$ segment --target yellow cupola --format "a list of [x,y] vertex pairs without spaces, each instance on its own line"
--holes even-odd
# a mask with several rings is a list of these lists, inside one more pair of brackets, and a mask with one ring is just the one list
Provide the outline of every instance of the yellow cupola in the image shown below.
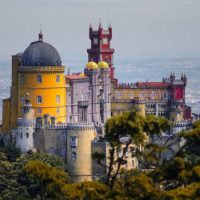
[[87,63],[86,66],[88,70],[97,69],[98,69],[98,67],[97,63],[96,63],[92,61],[91,61]]
[[104,61],[100,61],[98,64],[98,68],[102,69],[103,67],[103,69],[108,68],[109,68],[109,67],[108,63]]
[[79,76],[83,78],[85,77],[85,74],[84,73],[80,73]]

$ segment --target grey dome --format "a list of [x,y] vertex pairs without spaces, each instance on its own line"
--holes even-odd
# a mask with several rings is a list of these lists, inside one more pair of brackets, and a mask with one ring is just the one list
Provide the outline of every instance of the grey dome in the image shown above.
[[59,54],[57,50],[51,45],[47,43],[43,42],[43,36],[40,32],[39,36],[39,40],[35,42],[32,42],[24,52],[22,56],[21,63],[24,66],[61,66],[61,59]]

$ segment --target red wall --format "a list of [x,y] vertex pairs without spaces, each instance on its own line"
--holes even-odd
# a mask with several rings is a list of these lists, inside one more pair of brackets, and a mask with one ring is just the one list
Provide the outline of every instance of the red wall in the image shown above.
[[174,90],[174,99],[177,100],[183,99],[184,95],[184,88],[182,87],[175,87]]

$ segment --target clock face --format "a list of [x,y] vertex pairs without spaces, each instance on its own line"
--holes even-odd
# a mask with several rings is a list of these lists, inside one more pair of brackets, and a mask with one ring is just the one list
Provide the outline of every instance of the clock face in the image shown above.
[[93,41],[93,42],[96,46],[98,43],[98,38],[94,38]]
[[108,44],[108,38],[103,38],[103,44]]

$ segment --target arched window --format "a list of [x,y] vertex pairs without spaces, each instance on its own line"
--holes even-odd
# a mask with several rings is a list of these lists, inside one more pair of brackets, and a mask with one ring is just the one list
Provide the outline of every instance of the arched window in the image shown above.
[[42,75],[37,75],[37,83],[42,83]]
[[72,160],[76,160],[77,156],[76,152],[72,152],[72,156],[71,154],[72,158]]
[[37,96],[37,102],[38,104],[42,103],[42,96]]
[[29,138],[29,133],[26,133],[26,137]]
[[60,103],[60,95],[56,95],[56,103]]
[[56,77],[56,81],[57,83],[60,82],[60,76],[58,74]]

